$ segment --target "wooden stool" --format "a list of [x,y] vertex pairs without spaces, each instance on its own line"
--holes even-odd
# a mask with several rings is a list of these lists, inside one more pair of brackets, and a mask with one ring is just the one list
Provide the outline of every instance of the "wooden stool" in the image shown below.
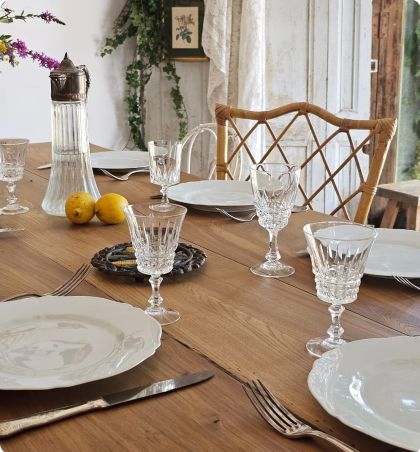
[[389,199],[381,222],[380,227],[385,228],[393,228],[400,208],[405,208],[407,219],[406,229],[412,229],[420,232],[420,180],[412,180],[395,183],[378,185],[377,195]]

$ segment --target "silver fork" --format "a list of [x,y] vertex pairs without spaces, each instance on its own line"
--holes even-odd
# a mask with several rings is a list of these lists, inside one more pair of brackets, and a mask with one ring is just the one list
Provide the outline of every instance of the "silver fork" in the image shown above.
[[357,450],[351,447],[334,437],[325,433],[314,429],[298,419],[283,405],[279,402],[263,384],[259,379],[251,383],[246,383],[243,387],[248,397],[260,415],[278,432],[286,437],[294,439],[306,436],[314,436],[325,440],[337,447],[337,449],[347,452],[357,452]]
[[127,181],[132,174],[139,173],[145,173],[149,172],[149,168],[139,168],[134,170],[133,170],[119,176],[116,175],[104,169],[100,169],[101,172],[106,175],[120,181]]
[[[257,214],[256,215],[256,211],[253,211],[244,215],[238,216],[232,215],[232,213],[220,208],[216,208],[217,211],[228,217],[237,221],[244,222],[249,222],[253,220]],[[292,213],[298,213],[307,211],[309,208],[308,206],[304,206],[294,205],[292,208]]]
[[253,220],[257,214],[256,211],[251,211],[251,212],[244,215],[238,216],[233,215],[229,212],[223,209],[217,208],[216,209],[217,211],[226,216],[237,221],[242,222],[249,222]]
[[394,279],[400,283],[404,285],[413,289],[418,290],[420,291],[420,287],[418,286],[408,279],[404,277],[397,276],[393,276]]
[[26,297],[32,296],[39,297],[49,295],[62,296],[66,295],[75,289],[87,276],[91,268],[90,264],[83,264],[71,277],[62,284],[55,289],[54,291],[42,294],[34,293],[23,293],[4,298],[0,300],[0,302],[10,301]]

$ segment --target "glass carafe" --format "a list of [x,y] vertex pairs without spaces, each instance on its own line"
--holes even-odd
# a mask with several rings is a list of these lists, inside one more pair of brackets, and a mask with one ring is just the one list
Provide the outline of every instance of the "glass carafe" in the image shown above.
[[52,164],[48,187],[42,203],[43,210],[50,215],[65,216],[65,201],[72,193],[81,191],[90,193],[96,201],[100,196],[92,170],[88,137],[87,107],[86,100],[89,83],[88,72],[84,66],[75,67],[66,54],[59,67],[50,73],[52,105],[51,109],[52,131]]

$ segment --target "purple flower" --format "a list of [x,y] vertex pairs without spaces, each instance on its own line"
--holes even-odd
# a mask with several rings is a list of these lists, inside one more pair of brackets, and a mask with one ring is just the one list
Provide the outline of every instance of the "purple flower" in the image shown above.
[[25,58],[28,55],[29,51],[24,41],[17,39],[17,40],[13,42],[10,44],[10,48],[14,49],[17,53],[18,53],[19,57]]
[[45,53],[33,51],[28,49],[24,41],[18,39],[10,43],[7,53],[9,57],[9,61],[12,66],[15,66],[16,62],[16,55],[22,58],[31,57],[33,61],[37,61],[41,67],[45,67],[51,70],[57,68],[60,63],[56,60],[46,55]]
[[50,12],[48,10],[43,12],[38,16],[41,18],[46,22],[48,23],[53,22],[60,24],[65,25],[65,24]]
[[40,66],[43,67],[50,69],[50,70],[55,69],[59,66],[60,63],[56,60],[48,56],[42,52],[29,51],[28,55],[32,58],[33,61],[38,61]]

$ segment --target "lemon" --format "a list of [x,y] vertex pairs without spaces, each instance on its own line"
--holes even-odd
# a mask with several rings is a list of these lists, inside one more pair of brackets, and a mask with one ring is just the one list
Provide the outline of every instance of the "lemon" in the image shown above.
[[124,207],[128,205],[128,200],[121,195],[114,193],[109,193],[104,195],[96,202],[95,207],[95,212],[99,220],[107,224],[117,224],[123,222],[125,218]]
[[67,217],[72,223],[79,224],[84,224],[90,221],[93,217],[95,213],[95,201],[93,197],[88,193],[84,192],[75,192],[68,197],[65,204],[65,213]]

